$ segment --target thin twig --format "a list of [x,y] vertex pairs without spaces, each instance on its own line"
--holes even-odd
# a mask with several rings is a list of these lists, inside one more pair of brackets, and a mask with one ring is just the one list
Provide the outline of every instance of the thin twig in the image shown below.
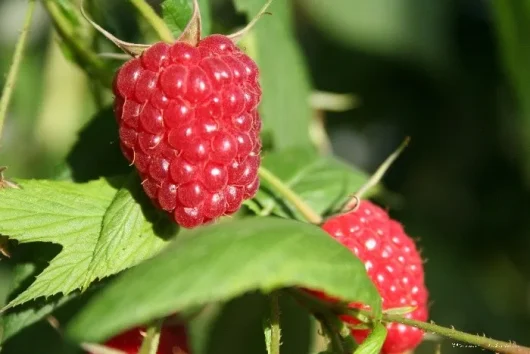
[[42,2],[44,7],[50,16],[54,25],[55,29],[62,39],[74,53],[77,59],[86,67],[83,69],[93,76],[94,76],[106,87],[110,88],[112,85],[112,77],[107,70],[105,63],[101,59],[89,49],[76,37],[75,32],[68,20],[61,11],[56,1],[50,0],[43,0]]
[[408,146],[410,139],[408,136],[397,149],[390,155],[386,158],[384,162],[380,165],[376,171],[362,187],[352,196],[351,200],[346,203],[342,210],[344,212],[348,212],[354,210],[359,207],[360,201],[363,195],[369,190],[378,184],[384,175],[397,158],[398,158],[404,149]]
[[138,11],[149,24],[155,31],[161,40],[170,43],[174,43],[175,39],[171,31],[166,24],[157,14],[153,8],[144,0],[130,0],[133,5],[135,6]]
[[477,335],[474,335],[459,331],[453,328],[447,328],[431,323],[422,322],[396,315],[384,314],[383,316],[383,320],[389,322],[395,322],[415,327],[423,330],[441,335],[458,341],[467,343],[500,353],[509,354],[530,354],[530,348],[521,346],[514,343],[500,341]]
[[0,137],[1,139],[5,119],[10,101],[15,85],[26,45],[28,35],[34,12],[36,0],[29,0],[29,2],[22,31],[18,40],[16,46],[12,62],[3,91],[2,96],[0,99]]

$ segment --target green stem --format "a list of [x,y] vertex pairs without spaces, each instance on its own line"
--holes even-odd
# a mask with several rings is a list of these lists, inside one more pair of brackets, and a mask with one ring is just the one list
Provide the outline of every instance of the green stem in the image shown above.
[[[104,106],[104,94],[102,85],[98,82],[91,81],[90,86],[91,92],[97,109],[102,110]],[[92,37],[92,41],[91,46],[93,52],[98,53],[101,51],[101,47],[99,39],[96,31],[92,30],[91,33]],[[96,8],[94,0],[88,2],[90,10],[92,14],[96,11],[95,7]]]
[[322,223],[322,217],[317,213],[310,207],[288,186],[271,172],[265,168],[266,167],[261,166],[258,171],[261,178],[266,181],[280,194],[296,208],[304,217],[307,221],[313,224],[317,224],[317,225]]
[[281,338],[280,315],[279,296],[279,292],[274,292],[269,296],[270,302],[270,339],[269,354],[280,354]]
[[314,296],[309,294],[304,290],[292,288],[286,291],[300,304],[311,312],[319,322],[325,335],[329,340],[329,346],[333,353],[343,354],[344,353],[351,353],[355,345],[352,338],[350,342],[349,331],[345,328],[341,328],[347,330],[348,339],[344,338],[338,323],[342,321],[336,316],[341,312],[341,305],[336,305],[332,303],[322,301]]
[[[530,348],[521,346],[514,343],[505,342],[463,332],[457,330],[453,328],[448,328],[433,324],[406,318],[400,315],[388,313],[383,313],[382,321],[399,323],[414,327],[449,338],[497,352],[507,354],[530,354]],[[363,322],[367,320],[370,321],[371,314],[368,312],[351,308],[346,308],[328,303],[309,295],[303,291],[297,289],[289,291],[291,295],[312,312],[316,314],[331,312],[337,314],[346,314],[357,318]]]
[[329,345],[333,353],[342,354],[346,354],[347,352],[343,344],[343,342],[338,330],[334,328],[333,323],[327,315],[322,313],[323,314],[315,314],[315,316],[321,325],[323,331],[325,335],[330,341]]
[[93,354],[126,354],[125,352],[98,344],[92,343],[81,343],[81,348],[82,348],[86,351]]
[[160,320],[153,323],[148,329],[138,354],[156,354],[158,351],[160,336],[161,328],[164,320]]
[[65,17],[58,6],[56,1],[50,0],[43,0],[42,2],[46,10],[50,16],[56,30],[63,40],[74,53],[80,62],[90,74],[94,75],[105,87],[110,88],[112,85],[112,75],[109,75],[104,62],[95,54],[86,47],[82,45],[80,40],[75,35],[74,30],[69,22]]
[[35,7],[36,0],[29,0],[29,2],[22,31],[18,40],[16,46],[13,58],[0,101],[0,137],[1,139],[5,119],[18,74],[27,40],[27,38],[31,24]]
[[160,39],[166,42],[171,43],[175,42],[175,39],[172,33],[164,21],[160,18],[152,7],[144,0],[130,0],[133,5],[135,6],[138,11],[156,32]]
[[524,347],[511,343],[496,340],[476,335],[465,333],[452,328],[447,328],[430,323],[423,322],[405,318],[397,315],[386,314],[382,316],[384,321],[395,322],[415,327],[423,330],[441,335],[458,341],[467,343],[500,353],[511,354],[530,354],[530,348]]

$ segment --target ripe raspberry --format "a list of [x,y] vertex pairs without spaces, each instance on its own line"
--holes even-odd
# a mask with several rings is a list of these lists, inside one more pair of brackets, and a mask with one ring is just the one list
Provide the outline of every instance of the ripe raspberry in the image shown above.
[[[189,354],[186,328],[183,326],[162,326],[157,354]],[[112,338],[104,344],[105,346],[122,351],[128,354],[137,354],[143,342],[145,330],[146,329],[138,327],[129,330]]]
[[[406,315],[406,317],[422,321],[427,320],[428,316],[427,302],[428,298],[428,292],[424,283],[424,274],[422,260],[412,239],[406,235],[401,224],[391,219],[384,210],[368,201],[362,201],[357,210],[349,213],[330,218],[322,226],[324,230],[349,249],[360,259],[364,262],[368,274],[378,290],[382,298],[383,309],[416,306],[414,311]],[[381,352],[386,354],[401,353],[413,349],[422,341],[423,332],[416,328],[395,323],[387,325],[388,334]],[[352,334],[359,343],[363,341],[368,334],[368,330],[352,330]],[[353,319],[345,317],[346,322],[357,323]],[[350,304],[351,307],[360,308],[359,304]]]
[[123,154],[137,169],[141,177],[144,190],[156,206],[168,212],[179,225],[192,228],[237,211],[244,200],[252,198],[259,188],[258,169],[260,162],[261,142],[260,138],[261,122],[257,109],[261,96],[261,90],[258,80],[258,69],[254,61],[233,44],[228,37],[221,35],[212,35],[204,38],[195,46],[179,41],[171,45],[159,42],[145,50],[140,57],[129,60],[119,70],[114,80],[115,112],[119,127],[120,144]]

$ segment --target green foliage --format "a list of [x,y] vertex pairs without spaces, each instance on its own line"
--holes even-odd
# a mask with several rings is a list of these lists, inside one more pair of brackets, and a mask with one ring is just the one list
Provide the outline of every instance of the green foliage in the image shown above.
[[[266,295],[254,292],[236,298],[224,304],[209,305],[202,311],[192,317],[189,323],[190,336],[192,341],[192,349],[194,354],[221,354],[225,353],[236,354],[266,354],[266,349],[262,324],[263,320],[269,311],[268,304],[269,300]],[[311,346],[317,335],[317,327],[316,322],[310,315],[307,310],[291,297],[283,295],[279,299],[281,311],[280,317],[281,323],[281,352],[292,354],[306,354],[311,352]]]
[[387,332],[385,325],[381,323],[377,323],[374,327],[371,332],[365,340],[358,347],[355,351],[355,354],[379,354],[386,338]]
[[0,206],[0,232],[21,243],[36,242],[51,242],[62,246],[62,251],[50,263],[49,267],[42,272],[28,288],[9,303],[8,308],[42,296],[46,297],[60,293],[67,294],[79,288],[85,289],[94,281],[109,276],[134,265],[154,255],[164,247],[169,237],[175,234],[175,229],[167,223],[163,217],[153,212],[144,213],[142,207],[136,199],[146,199],[139,191],[140,182],[134,174],[128,177],[109,180],[100,180],[83,184],[60,181],[33,180],[19,181],[22,189],[5,189],[0,191],[2,202]]
[[191,16],[192,12],[192,8],[188,0],[169,0],[162,3],[162,8],[163,18],[166,23],[170,29],[173,33],[176,38],[182,31],[186,26],[188,21]]
[[[158,256],[135,267],[114,282],[85,308],[69,329],[69,333],[78,340],[99,341],[132,326],[194,306],[230,299],[256,289],[267,292],[284,287],[296,286],[320,290],[345,300],[358,301],[371,305],[376,313],[381,310],[380,299],[374,286],[366,275],[363,264],[348,250],[332,239],[318,227],[296,221],[267,217],[229,222],[201,228],[188,232]],[[134,306],[135,311],[126,311]]]
[[98,179],[102,176],[109,177],[120,175],[126,175],[132,172],[132,168],[124,158],[119,146],[118,128],[114,114],[111,108],[105,108],[92,118],[80,132],[77,141],[72,148],[66,159],[66,166],[63,172],[68,178],[77,182],[85,182]]
[[[118,128],[109,102],[113,68],[121,63],[97,55],[106,48],[81,15],[76,0],[48,0],[43,2],[59,37],[63,54],[88,75],[97,111],[78,133],[78,140],[48,179],[18,179],[21,189],[0,188],[0,236],[8,238],[13,250],[12,258],[0,264],[0,282],[1,305],[0,338],[2,353],[34,353],[36,345],[41,353],[79,353],[83,342],[99,343],[133,326],[150,326],[143,351],[155,353],[162,318],[177,313],[186,321],[194,354],[265,354],[270,337],[270,326],[262,327],[262,320],[270,318],[269,298],[272,291],[279,299],[282,353],[299,354],[322,352],[321,328],[333,348],[342,348],[344,353],[379,354],[388,332],[382,319],[401,319],[411,308],[390,309],[383,314],[381,297],[359,258],[317,226],[303,221],[300,204],[313,211],[317,219],[337,213],[343,205],[368,179],[367,174],[333,155],[318,153],[310,133],[317,115],[310,106],[311,80],[294,29],[295,15],[290,1],[275,0],[268,11],[273,15],[262,18],[242,39],[239,46],[258,62],[263,93],[260,112],[264,125],[262,170],[275,177],[261,179],[259,192],[235,218],[225,218],[215,224],[183,231],[150,203],[141,186],[141,180],[124,158],[119,147]],[[167,28],[177,37],[184,31],[192,11],[191,0],[164,0],[159,8],[167,29],[148,7],[149,15],[134,16],[135,6],[87,1],[88,12],[104,11],[95,17],[105,27],[117,27],[138,43],[148,42],[139,34],[168,33]],[[528,71],[524,66],[530,56],[522,46],[525,29],[509,26],[528,15],[528,9],[509,1],[496,3],[499,26],[512,78],[522,101],[526,102]],[[266,0],[232,0],[237,13],[221,19],[216,14],[227,9],[209,0],[199,0],[204,37],[214,28],[233,34],[260,11]],[[346,312],[345,305],[351,301],[369,306],[374,327],[367,339],[357,347],[340,316]],[[422,37],[423,32],[404,31],[403,24],[379,19],[379,30],[386,33],[378,51],[407,53],[411,39]],[[345,0],[321,17],[328,24],[331,18],[341,18],[359,4]],[[307,294],[306,289],[318,290],[338,300],[325,302]],[[470,338],[431,324],[411,323],[417,327]],[[310,18],[329,5],[307,0]],[[358,29],[372,20],[367,18],[365,23],[340,21],[339,25]],[[47,324],[52,315],[61,324],[60,333]],[[407,19],[396,11],[386,18]],[[391,5],[401,10],[408,1]],[[376,186],[364,198],[380,192]],[[383,2],[370,2],[370,6],[380,7]],[[438,56],[427,48],[427,57]],[[146,30],[149,25],[159,29]]]
[[[293,30],[292,5],[290,1],[274,1],[268,10],[274,16],[262,18],[252,31],[252,37],[246,39],[244,45],[249,53],[257,62],[260,69],[263,94],[260,109],[262,114],[264,130],[271,133],[274,148],[278,150],[300,146],[311,150],[311,142],[309,134],[309,129],[312,113],[309,104],[311,85],[302,54],[294,36]],[[234,0],[237,9],[244,12],[248,18],[254,17],[264,5],[265,0]]]
[[0,322],[2,325],[3,335],[0,339],[0,344],[5,342],[13,336],[20,332],[22,330],[36,323],[73,298],[78,295],[76,293],[72,293],[61,297],[56,301],[50,300],[44,301],[40,301],[33,303],[26,307],[22,306],[24,308],[17,308],[3,315]]
[[[164,20],[176,38],[178,37],[186,26],[189,19],[192,13],[192,6],[189,0],[165,0],[162,4],[162,14]],[[201,14],[202,26],[202,32],[203,36],[210,33],[211,24],[209,0],[199,0],[199,6]]]
[[[339,210],[344,202],[360,188],[368,179],[367,174],[355,168],[332,156],[321,156],[311,149],[295,148],[279,152],[267,154],[262,161],[263,166],[271,171],[302,198],[312,209],[321,214],[330,214]],[[271,213],[285,217],[295,217],[302,220],[300,213],[291,205],[280,196],[276,195],[273,189],[267,181],[263,181],[261,189],[254,200],[249,203],[251,207],[259,213],[266,214]]]
[[[331,238],[317,226],[292,220],[300,217],[295,206],[287,202],[264,181],[257,197],[247,204],[263,215],[274,214],[283,218],[244,214],[242,218],[183,232],[162,213],[154,209],[142,189],[140,179],[123,157],[119,148],[118,128],[111,107],[101,107],[82,129],[65,160],[55,170],[55,180],[39,179],[17,180],[22,189],[0,189],[0,234],[7,236],[14,247],[9,299],[1,317],[2,344],[6,352],[27,352],[27,336],[34,336],[31,343],[40,343],[52,352],[77,353],[81,341],[99,342],[132,326],[151,323],[171,313],[192,314],[188,321],[194,353],[258,353],[266,351],[260,322],[265,316],[268,293],[291,287],[320,290],[345,301],[357,301],[370,305],[376,316],[381,313],[381,300],[362,263],[348,250]],[[309,130],[312,114],[309,104],[310,85],[301,54],[292,32],[293,19],[290,5],[276,1],[271,8],[275,18],[262,19],[241,45],[258,60],[263,88],[262,116],[266,131],[272,138],[272,150],[263,161],[263,167],[268,169],[319,213],[327,213],[337,209],[345,199],[366,180],[366,175],[337,159],[318,155],[312,145]],[[63,53],[92,77],[109,87],[111,69],[116,63],[107,62],[95,54],[99,38],[93,43],[86,33],[87,24],[71,1],[46,1],[45,6],[60,36]],[[283,349],[294,354],[308,353],[315,336],[315,321],[310,312],[285,292],[280,300]],[[191,13],[191,2],[183,0],[166,0],[161,7],[164,20],[176,37],[183,31]],[[68,341],[49,334],[46,319],[56,315],[66,328]],[[252,18],[263,5],[262,1],[236,2],[237,8]],[[200,2],[204,35],[210,33],[211,25],[209,0]],[[241,340],[241,331],[251,333],[247,340]],[[273,49],[283,53],[279,62]],[[95,93],[102,98],[110,92]],[[112,19],[112,26],[123,26]],[[214,307],[215,311],[196,311]]]
[[530,61],[530,46],[528,46],[528,35],[530,32],[530,6],[527,1],[517,0],[495,0],[491,2],[494,10],[493,12],[496,21],[499,44],[502,49],[502,55],[504,60],[505,68],[508,74],[517,99],[520,107],[520,142],[525,153],[523,157],[522,165],[526,174],[527,182],[528,186],[530,182],[530,170],[528,162],[530,159],[530,148],[528,148],[528,141],[530,138],[530,68],[528,64]]

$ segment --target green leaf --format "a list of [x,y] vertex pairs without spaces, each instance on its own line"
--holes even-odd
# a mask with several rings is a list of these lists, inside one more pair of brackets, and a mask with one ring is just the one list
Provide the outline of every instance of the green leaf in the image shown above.
[[176,37],[182,32],[191,16],[192,12],[192,8],[188,0],[167,0],[162,3],[162,10],[163,18],[166,23],[172,32]]
[[[320,214],[330,214],[343,204],[347,200],[368,180],[368,175],[352,166],[333,156],[320,156],[311,150],[297,148],[269,154],[264,157],[262,164],[296,192],[314,210]],[[271,213],[285,217],[294,216],[303,219],[296,209],[280,198],[275,197],[273,188],[263,181],[262,187],[254,199],[260,206],[263,214]],[[248,205],[252,210],[256,211],[256,206]],[[371,193],[377,192],[374,188]],[[371,196],[368,193],[365,197]]]
[[83,127],[75,144],[67,157],[67,161],[72,179],[77,182],[84,182],[97,179],[101,177],[106,177],[131,173],[131,168],[121,152],[119,145],[118,126],[112,108],[108,108],[101,111]]
[[500,49],[506,71],[520,108],[519,123],[521,128],[518,129],[520,141],[520,147],[523,151],[521,164],[526,174],[527,181],[530,182],[530,148],[528,142],[530,138],[530,67],[528,64],[530,61],[530,47],[528,44],[528,36],[530,32],[530,5],[528,1],[514,0],[495,0],[491,2],[496,26]]
[[[266,354],[263,336],[263,331],[260,323],[267,311],[267,296],[257,293],[250,293],[232,300],[225,304],[209,305],[188,323],[188,333],[193,344],[191,351],[195,354],[222,354],[226,353],[235,354]],[[281,336],[281,352],[292,354],[308,354],[316,333],[316,322],[306,309],[289,296],[280,296],[282,338]]]
[[[12,282],[13,276],[12,271],[1,263],[0,264],[0,306],[4,305],[10,290],[10,283]],[[0,342],[1,340],[1,330],[0,332]],[[0,320],[1,322],[1,317]]]
[[169,224],[164,216],[156,213],[148,213],[153,209],[142,208],[141,202],[145,205],[150,205],[140,188],[140,182],[135,173],[125,179],[101,180],[82,184],[60,181],[31,180],[19,181],[23,189],[4,189],[0,191],[0,233],[6,235],[22,243],[39,242],[49,242],[63,246],[62,250],[28,288],[9,303],[7,307],[12,307],[42,296],[46,297],[60,293],[67,294],[79,288],[86,289],[93,281],[107,277],[139,263],[157,253],[166,245],[168,237],[176,234],[176,226]]
[[112,283],[89,303],[66,331],[77,341],[99,342],[127,328],[194,306],[228,300],[253,290],[269,292],[279,288],[295,286],[320,290],[347,301],[359,301],[372,307],[377,316],[381,311],[380,298],[375,287],[368,277],[363,264],[348,250],[317,226],[280,218],[265,217],[261,218],[250,218],[198,228],[177,239],[175,243],[156,257],[135,267]]
[[1,347],[1,353],[6,354],[85,354],[78,346],[65,341],[61,334],[48,323],[44,321],[41,321],[31,326],[13,338]]
[[224,353],[237,354],[244,354],[248,353],[259,354],[266,354],[261,321],[266,311],[266,296],[258,293],[250,293],[236,298],[224,304],[209,305],[204,312],[190,322],[190,335],[193,342],[192,352],[195,354],[220,354]]
[[[85,292],[76,291],[65,296],[57,295],[45,299],[42,297],[7,310],[0,316],[0,333],[3,331],[3,338],[0,334],[0,345],[4,343],[20,332],[51,315],[57,318],[63,325],[65,320],[71,317],[70,313],[75,313],[96,293],[106,284],[106,279],[93,285]],[[44,270],[52,259],[60,252],[61,247],[51,243],[39,243],[20,244],[16,247],[9,262],[14,264],[13,272],[14,276],[13,281],[9,284],[12,291],[10,296],[12,298],[25,289],[33,280],[35,275]],[[32,263],[27,263],[30,258]]]
[[[272,3],[268,10],[273,16],[261,18],[256,25],[251,37],[247,37],[243,46],[251,49],[250,55],[256,60],[260,70],[260,78],[263,94],[260,109],[263,120],[263,130],[272,132],[273,146],[279,150],[295,146],[312,146],[309,133],[312,116],[312,111],[309,104],[311,85],[302,53],[295,37],[293,27],[294,23],[293,19],[292,2],[279,0]],[[233,0],[237,10],[247,13],[249,19],[254,17],[265,4],[265,0]]]
[[[448,45],[447,34],[443,30],[447,24],[445,15],[450,8],[450,3],[445,1],[429,2],[420,2],[413,0],[401,0],[397,1],[389,0],[333,0],[333,7],[327,0],[299,0],[298,7],[303,9],[308,21],[328,38],[354,50],[376,56],[389,57],[412,61],[416,64],[441,67],[451,51]],[[330,58],[324,65],[331,65],[335,62],[334,58]],[[410,16],[411,13],[421,13],[421,16]]]
[[70,0],[57,0],[56,2],[61,12],[70,23],[74,27],[77,32],[81,32],[80,30],[81,26],[85,24],[84,20],[81,15],[79,7],[75,3]]
[[[175,37],[178,37],[186,26],[191,17],[192,11],[191,1],[187,0],[165,0],[162,4],[162,10],[163,18]],[[199,6],[201,14],[202,26],[202,35],[203,37],[209,34],[211,29],[210,7],[209,0],[199,0]]]
[[375,326],[371,332],[368,336],[363,342],[363,343],[358,346],[354,353],[357,354],[379,354],[386,338],[387,334],[387,329],[383,324],[379,322]]
[[202,26],[202,35],[203,37],[211,34],[212,27],[211,20],[211,9],[210,0],[199,0],[199,5],[201,14]]
[[22,330],[36,323],[52,313],[57,308],[68,302],[70,300],[79,294],[72,293],[55,300],[39,301],[39,302],[30,306],[20,309],[16,308],[16,311],[3,314],[0,321],[2,335],[0,339],[0,344],[4,343]]

